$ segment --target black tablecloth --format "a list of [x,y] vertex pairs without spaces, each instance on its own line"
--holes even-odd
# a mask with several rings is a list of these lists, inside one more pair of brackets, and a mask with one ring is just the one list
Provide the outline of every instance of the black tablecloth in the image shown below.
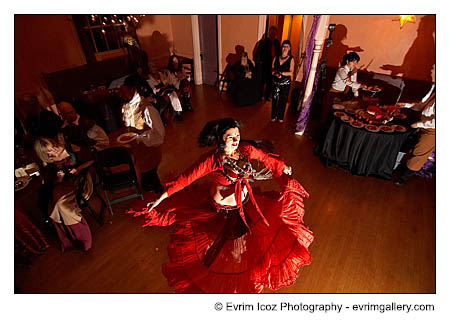
[[353,174],[366,176],[373,175],[387,179],[391,178],[396,159],[402,145],[411,133],[412,129],[402,133],[396,131],[392,133],[376,132],[371,132],[363,128],[356,128],[338,118],[334,117],[331,121],[325,136],[318,143],[315,149],[315,153],[319,155],[322,161],[327,167],[334,166],[338,166],[348,170]]

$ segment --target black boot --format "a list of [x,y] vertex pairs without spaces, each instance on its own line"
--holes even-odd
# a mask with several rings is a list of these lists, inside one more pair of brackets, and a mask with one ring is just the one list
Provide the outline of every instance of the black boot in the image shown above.
[[177,121],[183,121],[183,116],[182,118],[181,112],[174,111],[173,116],[173,118]]
[[182,104],[183,111],[194,112],[194,110],[191,105],[190,100],[190,98],[189,93],[184,93],[186,94],[183,94],[181,102]]
[[410,178],[415,174],[415,171],[410,170],[407,166],[404,166],[404,168],[400,176],[394,183],[396,186],[400,186],[402,185]]
[[184,105],[183,108],[184,111],[193,112],[194,112],[194,110],[190,104],[191,103]]
[[142,188],[146,191],[148,191],[156,193],[161,193],[164,191],[157,173],[157,169],[155,168],[147,172],[141,174],[141,182]]

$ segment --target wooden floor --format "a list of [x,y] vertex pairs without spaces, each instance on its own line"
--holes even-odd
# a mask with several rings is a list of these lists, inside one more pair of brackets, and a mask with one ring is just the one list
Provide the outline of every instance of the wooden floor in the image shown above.
[[[193,99],[194,113],[186,114],[184,122],[170,122],[167,128],[167,136],[163,147],[164,153],[159,172],[162,181],[172,178],[193,163],[204,149],[197,148],[196,139],[206,121],[231,116],[243,121],[242,137],[246,139],[272,139],[276,145],[275,151],[281,154],[293,168],[295,176],[310,193],[310,198],[306,200],[305,224],[314,232],[315,238],[310,250],[313,260],[310,265],[302,268],[295,284],[290,287],[268,292],[283,293],[435,293],[435,180],[415,177],[401,188],[396,187],[392,181],[369,177],[356,177],[344,170],[325,168],[313,153],[314,141],[305,137],[294,136],[291,126],[293,119],[289,114],[284,124],[270,122],[270,103],[241,108],[234,107],[228,95],[224,93],[220,98],[216,88],[208,86],[196,86]],[[31,268],[17,267],[15,271],[16,292],[32,293],[172,293],[161,271],[161,265],[168,260],[166,248],[172,228],[141,228],[142,219],[129,217],[124,211],[129,208],[143,203],[138,200],[130,200],[114,206],[115,214],[113,218],[107,212],[105,225],[101,227],[90,217],[86,216],[93,234],[93,249],[88,254],[75,250],[61,253],[58,248],[58,242],[54,236],[50,238],[51,246],[43,255],[35,257]],[[263,190],[277,188],[274,183],[263,183]],[[146,192],[145,200],[153,200],[156,195]]]

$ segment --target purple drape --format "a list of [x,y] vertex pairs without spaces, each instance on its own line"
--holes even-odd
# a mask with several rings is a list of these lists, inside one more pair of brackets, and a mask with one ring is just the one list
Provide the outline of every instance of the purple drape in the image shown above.
[[[303,74],[304,88],[303,94],[305,92],[308,78],[310,73],[314,47],[315,45],[315,38],[317,31],[321,15],[314,15],[314,20],[307,40],[305,56],[304,62],[305,66]],[[296,123],[295,130],[297,132],[304,132],[309,117],[312,100],[317,87],[318,73],[316,73],[313,89],[310,96],[305,104],[302,109]],[[299,101],[299,107],[302,103],[302,100]]]
[[420,171],[416,172],[416,175],[421,176],[427,178],[433,178],[435,174],[435,150],[434,150],[423,166]]

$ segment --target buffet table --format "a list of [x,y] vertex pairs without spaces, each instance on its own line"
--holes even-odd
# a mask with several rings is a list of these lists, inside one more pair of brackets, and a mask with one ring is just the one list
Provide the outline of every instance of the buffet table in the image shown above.
[[403,144],[412,131],[387,133],[379,132],[375,133],[369,131],[364,128],[356,128],[336,117],[332,121],[322,142],[316,146],[316,153],[320,156],[323,163],[328,167],[338,166],[348,170],[353,174],[366,176],[373,175],[387,179],[391,178],[397,156]]
[[385,111],[385,122],[376,124],[375,116],[371,119],[366,119],[368,108],[360,109],[361,105],[353,103],[353,107],[345,108],[335,104],[329,114],[326,130],[316,145],[315,154],[319,156],[323,164],[327,167],[340,167],[349,171],[354,175],[367,176],[371,175],[383,178],[390,179],[400,151],[407,138],[415,131],[408,126],[417,118],[416,112],[409,109],[396,109],[395,114],[389,113],[389,107],[374,107],[374,109]]

